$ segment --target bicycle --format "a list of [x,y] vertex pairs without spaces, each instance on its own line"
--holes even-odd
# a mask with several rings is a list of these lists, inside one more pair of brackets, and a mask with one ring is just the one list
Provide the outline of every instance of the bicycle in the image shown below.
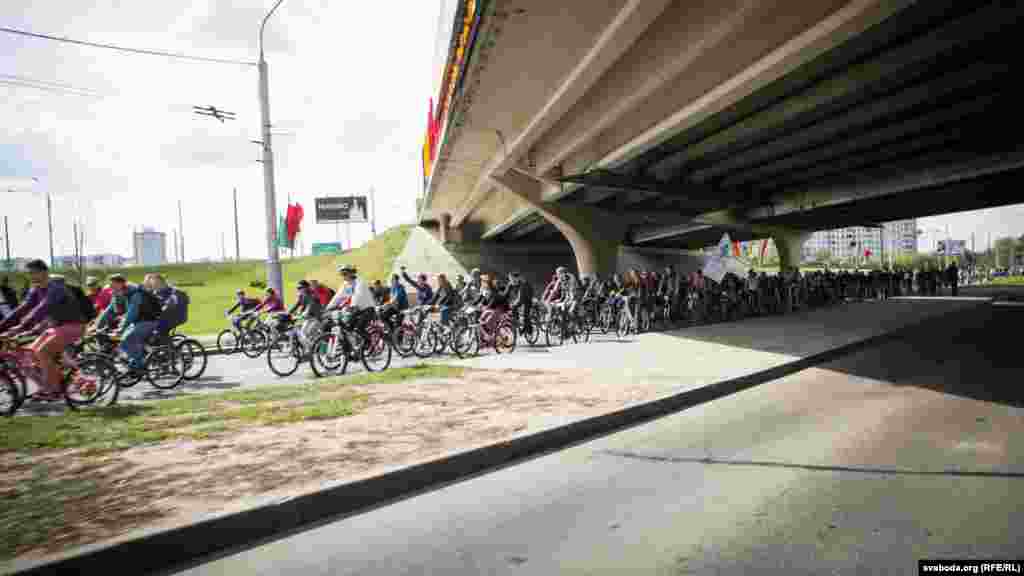
[[517,333],[512,311],[491,311],[499,317],[489,320],[494,326],[493,330],[488,330],[482,319],[482,311],[477,308],[467,308],[466,315],[468,322],[456,328],[452,338],[452,349],[459,358],[477,355],[481,345],[493,346],[496,353],[513,352],[516,345]]
[[582,340],[589,343],[591,330],[589,324],[577,314],[570,314],[563,303],[552,306],[547,322],[546,339],[548,345],[561,345],[566,338],[571,338],[575,344]]
[[392,355],[392,347],[376,309],[372,309],[368,313],[373,315],[364,326],[362,330],[353,330],[351,317],[345,312],[332,312],[328,317],[325,331],[317,338],[312,347],[310,360],[313,371],[319,377],[335,374],[344,374],[347,370],[349,362],[360,361],[368,372],[378,372],[389,368]]
[[512,322],[517,334],[522,334],[525,341],[532,346],[536,345],[541,333],[540,325],[542,324],[541,315],[536,307],[531,308],[530,315],[530,329],[526,331],[526,325],[519,311],[521,307],[515,307],[511,309],[511,316]]
[[[79,410],[90,405],[110,406],[116,403],[119,393],[119,386],[115,370],[109,359],[97,354],[84,354],[76,357],[64,350],[56,359],[57,368],[60,372],[60,395],[71,410]],[[0,409],[0,415],[11,416],[27,401],[37,400],[37,393],[29,393],[29,383],[38,388],[43,379],[42,372],[33,352],[27,347],[36,337],[32,336],[13,339],[0,339]]]
[[427,358],[435,354],[440,354],[452,344],[452,337],[455,330],[466,323],[466,319],[461,310],[457,311],[450,310],[448,323],[441,322],[439,313],[438,318],[426,315],[417,326],[416,341],[414,352],[419,358]]
[[261,328],[259,316],[250,312],[234,316],[237,321],[231,321],[231,327],[223,329],[217,336],[217,347],[219,352],[223,354],[233,354],[240,351],[248,358],[257,358],[264,352],[268,343],[267,335]]
[[309,337],[308,342],[304,342],[299,333],[299,328],[294,325],[294,320],[288,317],[289,327],[283,331],[279,331],[277,337],[265,347],[268,366],[274,374],[280,377],[286,377],[295,373],[302,362],[310,359],[313,344],[317,341],[323,330],[322,326],[318,327]]

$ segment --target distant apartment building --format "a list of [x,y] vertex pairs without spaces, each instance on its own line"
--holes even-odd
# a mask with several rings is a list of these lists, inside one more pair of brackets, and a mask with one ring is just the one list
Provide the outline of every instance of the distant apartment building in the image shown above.
[[154,266],[163,264],[167,262],[167,250],[166,233],[157,231],[153,228],[145,227],[142,231],[133,233],[133,261],[136,266]]
[[815,232],[804,245],[802,251],[804,260],[816,259],[819,254],[827,251],[831,258],[842,260],[864,257],[866,251],[870,251],[871,258],[896,256],[917,253],[917,225],[916,218],[885,223],[882,228],[860,227],[851,227]]

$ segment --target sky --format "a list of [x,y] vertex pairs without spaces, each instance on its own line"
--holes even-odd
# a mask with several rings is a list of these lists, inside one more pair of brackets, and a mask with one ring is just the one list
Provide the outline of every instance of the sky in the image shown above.
[[[13,257],[46,256],[47,251],[45,192],[52,194],[56,255],[73,252],[72,222],[78,218],[86,229],[86,252],[132,255],[131,232],[146,225],[168,233],[168,244],[178,223],[177,203],[182,202],[186,258],[221,257],[223,236],[233,257],[232,189],[238,189],[241,257],[266,258],[266,224],[262,166],[259,162],[260,121],[256,67],[194,62],[120,52],[0,33],[0,180],[37,177],[37,186],[0,191],[0,214],[9,216]],[[275,161],[277,206],[282,213],[290,199],[306,208],[304,243],[340,241],[360,244],[370,237],[369,224],[316,225],[312,216],[315,196],[375,194],[377,231],[415,220],[415,200],[421,189],[421,147],[435,72],[440,0],[400,0],[384,12],[379,3],[314,0],[285,0],[267,24],[264,42],[267,63]],[[0,7],[0,26],[88,41],[248,62],[258,59],[258,26],[273,0],[141,2],[110,0],[5,0]],[[222,122],[192,114],[192,105],[212,105],[235,113],[237,120]],[[41,90],[20,85],[26,79],[62,88]]]
[[[45,191],[53,196],[56,255],[73,252],[72,221],[79,220],[86,229],[86,252],[132,255],[131,232],[148,225],[171,235],[178,226],[178,202],[182,202],[186,257],[221,257],[223,236],[229,256],[233,254],[232,189],[238,188],[241,257],[266,258],[266,226],[262,165],[258,163],[260,130],[256,67],[192,62],[92,48],[0,33],[0,178],[39,178],[32,190],[0,191],[0,215],[9,216],[13,257],[47,255]],[[312,216],[315,196],[364,194],[375,188],[377,231],[415,220],[415,200],[421,189],[421,146],[429,98],[434,95],[441,69],[455,1],[443,0],[398,0],[382,12],[380,3],[315,0],[285,0],[266,27],[265,48],[268,63],[278,211],[283,211],[290,198],[306,207],[304,243],[351,240],[357,247],[371,236],[369,224],[316,225]],[[256,60],[258,24],[272,0],[135,2],[112,0],[5,0],[0,7],[0,26],[83,40],[224,59]],[[1024,205],[920,219],[919,228],[947,230],[951,238],[968,240],[973,232],[980,250],[991,237],[1024,235]],[[235,113],[237,120],[222,123],[192,114],[192,105],[213,105]],[[42,90],[19,86],[25,79],[63,88]],[[925,234],[919,247],[925,250],[938,234]]]

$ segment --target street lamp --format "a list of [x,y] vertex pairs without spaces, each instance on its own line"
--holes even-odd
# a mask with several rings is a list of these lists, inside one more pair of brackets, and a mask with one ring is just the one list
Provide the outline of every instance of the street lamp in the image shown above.
[[[54,268],[54,253],[53,232],[52,209],[52,199],[49,191],[45,191],[48,223],[50,267]],[[15,185],[8,185],[7,187],[9,194],[17,191],[17,183],[12,183]],[[29,187],[34,189],[34,184],[39,184],[39,180],[35,177],[31,177]],[[9,234],[7,238],[8,258],[9,260],[9,245],[10,241]],[[19,183],[27,183],[27,179]],[[29,190],[33,192],[34,190]]]
[[261,109],[263,162],[267,227],[268,233],[267,238],[268,260],[267,265],[268,285],[274,288],[278,295],[283,295],[283,276],[278,253],[277,240],[276,204],[272,148],[271,143],[271,125],[269,105],[268,80],[268,68],[264,57],[263,36],[267,21],[284,0],[278,0],[262,20],[259,33],[259,59],[258,63],[259,79],[259,94]]

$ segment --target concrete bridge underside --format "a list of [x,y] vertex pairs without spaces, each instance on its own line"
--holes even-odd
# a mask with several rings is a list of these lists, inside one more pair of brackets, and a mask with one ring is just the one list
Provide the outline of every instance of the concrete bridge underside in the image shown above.
[[493,246],[568,243],[581,273],[606,273],[617,267],[622,247],[681,251],[714,244],[726,230],[736,241],[773,236],[790,263],[811,231],[1017,203],[1024,199],[1017,185],[1024,167],[1024,146],[1018,143],[1019,38],[1024,29],[1024,8],[1013,2],[728,0],[712,3],[659,0],[573,1],[495,0],[485,5],[460,91],[420,217],[421,224],[446,242],[482,242]]

